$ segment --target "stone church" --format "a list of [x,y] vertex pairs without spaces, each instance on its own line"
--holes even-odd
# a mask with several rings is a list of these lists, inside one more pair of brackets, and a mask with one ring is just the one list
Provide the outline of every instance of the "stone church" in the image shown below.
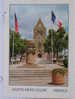
[[37,53],[38,51],[41,55],[44,51],[44,43],[46,35],[46,29],[41,19],[42,18],[39,18],[35,26],[34,25],[33,34],[33,40],[28,40],[27,43],[29,49],[34,48],[35,48]]
[[35,45],[37,51],[43,52],[44,50],[44,46],[43,45],[45,40],[46,34],[46,28],[43,23],[40,17],[36,24],[33,30],[34,33],[33,38]]

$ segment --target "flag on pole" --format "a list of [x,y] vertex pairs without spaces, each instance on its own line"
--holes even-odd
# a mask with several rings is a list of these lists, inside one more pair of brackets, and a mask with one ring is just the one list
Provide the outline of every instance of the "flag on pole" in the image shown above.
[[[53,63],[53,59],[54,57],[53,58],[54,52],[53,46],[54,44],[54,38],[53,40],[54,36],[53,38],[53,32],[51,32],[51,43],[52,53],[51,51],[52,55],[52,65]],[[56,20],[56,17],[54,12],[52,10],[51,13],[51,20],[53,24],[52,27],[53,28],[55,24],[54,24]]]
[[17,34],[18,31],[18,22],[16,14],[16,12],[14,16],[15,16],[15,30]]
[[61,29],[62,27],[62,23],[59,19],[58,24],[58,28]]
[[56,20],[56,17],[54,12],[52,10],[51,15],[51,20],[53,23],[54,24]]

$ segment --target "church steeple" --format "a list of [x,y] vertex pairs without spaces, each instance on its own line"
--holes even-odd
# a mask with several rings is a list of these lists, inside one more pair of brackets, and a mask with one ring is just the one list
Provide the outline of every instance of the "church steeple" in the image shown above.
[[[46,35],[46,29],[42,20],[40,19],[42,18],[39,18],[34,28],[34,39],[37,50],[38,50],[42,51],[43,49],[43,45]],[[40,43],[40,48],[39,46]]]
[[41,19],[42,18],[39,18],[36,25],[35,24],[34,31],[38,29],[39,28],[43,29],[45,32],[46,29],[44,24]]

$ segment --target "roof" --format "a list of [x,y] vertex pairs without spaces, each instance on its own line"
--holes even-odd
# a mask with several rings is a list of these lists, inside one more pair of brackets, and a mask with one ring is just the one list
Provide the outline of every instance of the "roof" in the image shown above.
[[42,18],[39,18],[36,25],[35,24],[34,30],[38,29],[38,28],[41,23],[41,27],[46,31],[46,28],[44,24],[41,19]]

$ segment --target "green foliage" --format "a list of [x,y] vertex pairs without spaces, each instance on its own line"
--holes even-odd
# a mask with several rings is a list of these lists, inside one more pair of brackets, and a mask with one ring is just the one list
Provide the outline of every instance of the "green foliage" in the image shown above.
[[57,48],[60,53],[63,49],[64,48],[68,48],[66,46],[69,44],[63,45],[67,42],[64,37],[66,33],[65,29],[62,27],[61,29],[57,30],[56,35],[55,33],[56,37],[56,43],[55,41],[56,50]]
[[25,53],[27,45],[26,47],[26,40],[21,38],[20,33],[16,33],[16,32],[10,30],[10,34],[9,39],[10,37],[10,43],[9,41],[10,45],[10,57],[12,57],[12,53],[13,45],[13,32],[14,34],[14,56],[19,55],[17,54],[22,55]]
[[[63,49],[68,49],[68,35],[65,30],[63,26],[62,28],[57,30],[57,31],[52,30],[54,29],[49,29],[48,35],[46,39],[44,44],[44,48],[45,52],[51,53],[50,52],[52,51],[52,47],[53,47],[53,51],[55,55],[56,53],[58,59],[58,53],[63,51]],[[51,39],[53,42],[53,44],[51,44]]]
[[66,57],[63,61],[64,67],[66,67],[67,69],[68,65],[68,58]]
[[52,35],[53,37],[53,42],[54,40],[54,36],[55,32],[52,28],[50,31],[49,29],[48,35],[45,41],[44,46],[44,51],[50,53],[52,50],[52,43],[51,45]]

